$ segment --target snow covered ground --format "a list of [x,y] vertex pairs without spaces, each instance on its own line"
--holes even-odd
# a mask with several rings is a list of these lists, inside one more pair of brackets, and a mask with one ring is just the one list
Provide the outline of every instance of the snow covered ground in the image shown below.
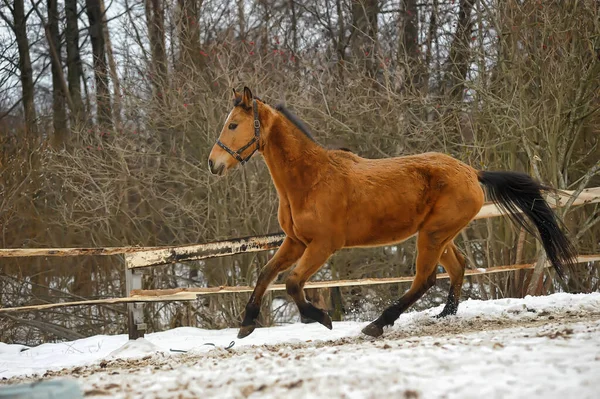
[[[461,303],[457,316],[441,320],[431,318],[443,307],[405,314],[378,339],[361,336],[360,330],[366,323],[338,322],[331,332],[318,324],[295,324],[279,327],[258,329],[245,340],[237,340],[235,329],[215,331],[192,328],[183,328],[147,335],[145,339],[128,343],[126,336],[97,336],[71,342],[42,345],[23,351],[23,346],[0,344],[0,384],[30,381],[36,378],[75,378],[89,397],[140,398],[246,398],[375,398],[388,397],[411,398],[597,398],[600,390],[600,293],[585,295],[554,294],[550,296],[488,301],[466,301]],[[186,354],[170,352],[170,349],[189,350]],[[233,340],[235,344],[231,349],[225,349]]]

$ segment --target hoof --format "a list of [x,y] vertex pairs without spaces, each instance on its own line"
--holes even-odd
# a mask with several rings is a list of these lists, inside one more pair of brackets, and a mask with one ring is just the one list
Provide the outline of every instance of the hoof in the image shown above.
[[315,323],[318,321],[302,316],[301,314],[301,320],[300,320],[302,324],[310,324]]
[[254,330],[256,326],[254,325],[249,325],[247,326],[242,326],[239,330],[237,337],[238,339],[242,339],[246,337],[251,334]]
[[330,330],[332,330],[332,321],[330,317],[327,313],[324,312],[323,319],[320,323]]
[[362,333],[369,336],[374,337],[378,337],[382,335],[383,333],[383,328],[378,325],[372,323],[362,329]]
[[445,309],[442,312],[435,316],[433,317],[437,319],[445,318],[449,316],[453,316],[456,315],[456,312],[451,310],[449,311]]

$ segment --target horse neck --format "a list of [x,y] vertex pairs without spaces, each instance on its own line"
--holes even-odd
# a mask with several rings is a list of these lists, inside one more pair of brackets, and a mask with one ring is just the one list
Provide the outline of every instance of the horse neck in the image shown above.
[[263,156],[268,167],[272,178],[278,191],[283,192],[295,191],[311,187],[320,177],[323,163],[327,160],[326,150],[310,139],[291,122],[279,115],[274,118],[264,144]]

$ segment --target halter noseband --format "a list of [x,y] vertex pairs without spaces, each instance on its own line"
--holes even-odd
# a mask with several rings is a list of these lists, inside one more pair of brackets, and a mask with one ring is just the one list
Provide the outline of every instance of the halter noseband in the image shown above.
[[[254,127],[254,136],[247,144],[240,148],[236,151],[234,151],[217,139],[216,145],[218,145],[243,165],[253,156],[256,151],[260,149],[260,122],[258,116],[258,109],[256,100],[253,100]],[[246,158],[242,158],[241,154],[254,143],[256,143],[256,147]]]

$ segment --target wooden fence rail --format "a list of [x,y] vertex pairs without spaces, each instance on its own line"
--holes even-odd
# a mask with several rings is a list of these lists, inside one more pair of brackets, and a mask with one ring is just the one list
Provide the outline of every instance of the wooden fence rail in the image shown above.
[[[0,308],[0,314],[13,312],[34,311],[70,306],[126,303],[128,308],[129,338],[134,339],[143,336],[146,327],[143,321],[143,302],[181,301],[196,299],[198,295],[207,295],[219,293],[251,292],[252,288],[247,286],[229,287],[185,288],[170,290],[142,290],[142,268],[173,263],[184,262],[251,252],[265,251],[278,248],[285,237],[282,232],[268,235],[242,238],[203,244],[166,247],[116,247],[94,248],[30,248],[0,249],[0,257],[61,257],[97,255],[101,256],[118,255],[124,256],[126,288],[127,297],[15,307],[11,308]],[[407,277],[308,282],[305,288],[314,288],[356,286],[410,282],[415,276]],[[465,275],[478,275],[533,268],[532,264],[490,267],[486,269],[467,270]],[[580,205],[600,202],[600,186],[583,190],[571,204]],[[504,214],[494,203],[486,203],[474,219],[497,217]],[[557,198],[547,197],[550,207],[563,207],[575,192],[566,191]],[[600,255],[580,255],[577,263],[600,261]],[[281,284],[274,284],[268,290],[284,290],[285,286]],[[447,274],[443,273],[438,278],[448,278]]]

